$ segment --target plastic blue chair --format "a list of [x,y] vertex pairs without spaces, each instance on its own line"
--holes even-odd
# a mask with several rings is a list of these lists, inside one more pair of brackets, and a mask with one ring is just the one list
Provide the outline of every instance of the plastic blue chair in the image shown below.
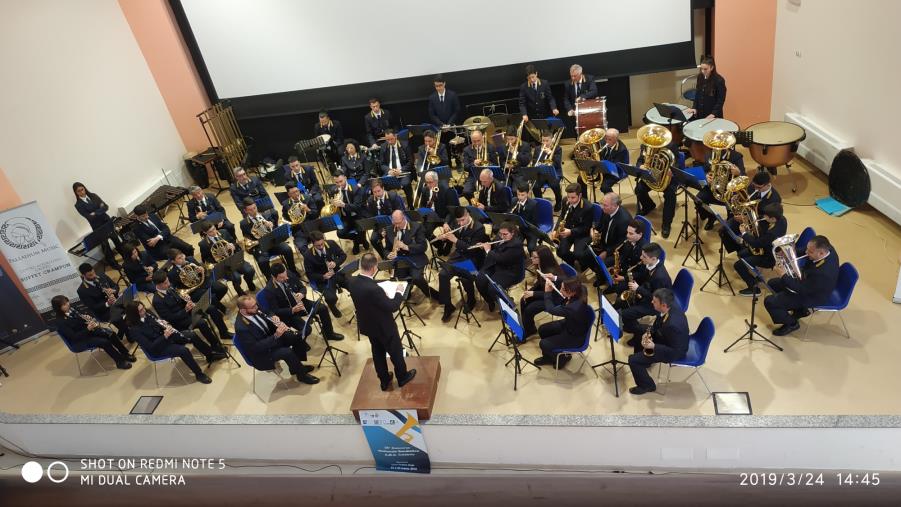
[[78,371],[80,377],[84,375],[79,358],[79,354],[87,352],[90,359],[91,359],[103,370],[104,374],[108,374],[108,370],[100,362],[94,354],[94,351],[98,350],[98,347],[77,346],[66,336],[64,334],[61,329],[57,329],[57,334],[69,350],[73,353]]
[[636,215],[634,219],[641,221],[644,226],[643,237],[649,242],[653,231],[650,221],[641,215]]
[[510,186],[505,186],[504,189],[506,194],[507,194],[509,202],[514,202],[513,191]]
[[568,277],[573,277],[577,276],[577,272],[575,268],[566,263],[560,263],[560,267],[563,273]]
[[694,280],[693,276],[689,270],[685,268],[681,268],[673,282],[672,288],[676,300],[683,312],[687,311],[690,301],[692,289],[694,284]]
[[603,213],[603,211],[601,207],[598,203],[593,203],[592,205],[593,213],[593,217],[592,219],[593,223],[597,223],[600,219]]
[[148,350],[144,349],[140,342],[138,342],[139,347],[146,358],[152,363],[155,381],[158,389],[161,387],[159,382],[158,373],[158,365],[162,363],[171,364],[173,369],[182,379],[185,385],[189,383],[187,379],[178,367],[177,360],[180,358],[169,356],[161,356],[150,353]]
[[[553,349],[552,352],[555,356],[555,381],[559,371],[559,364],[561,355],[568,354],[578,354],[583,359],[577,372],[579,372],[587,362],[588,353],[590,355],[592,330],[596,316],[596,311],[593,310],[591,316],[588,329],[585,334],[585,338],[582,344],[576,347],[568,348]],[[599,378],[597,371],[593,368],[591,368],[597,378]]]
[[547,235],[552,229],[554,224],[553,211],[553,205],[549,200],[541,198],[536,198],[536,219],[538,228]]
[[666,251],[661,246],[661,253],[659,258],[659,262],[663,263],[665,261],[666,257]]
[[686,155],[683,151],[679,151],[677,157],[677,167],[681,170],[685,171],[685,165]]
[[357,187],[357,180],[354,178],[347,178],[347,182],[352,187],[350,188]]
[[275,376],[280,380],[286,380],[283,376],[278,373],[279,368],[277,362],[275,368],[267,370],[258,368],[250,359],[243,349],[238,340],[235,340],[233,335],[232,339],[235,346],[244,361],[251,368],[252,374],[252,390],[257,397],[264,402],[270,401],[262,397],[257,390],[256,381],[256,375],[257,371],[267,373]]
[[255,298],[257,302],[260,311],[262,311],[266,313],[270,313],[270,308],[268,303],[263,295],[263,290],[261,289],[256,293]]
[[[850,339],[851,337],[841,313],[848,305],[856,284],[859,279],[859,274],[855,267],[849,261],[840,265],[836,286],[830,295],[829,300],[827,304],[811,308],[811,320],[816,312],[831,312],[830,316],[826,323],[829,324],[835,314],[839,315],[846,338]],[[805,339],[809,331],[812,323],[808,321],[805,332]]]
[[809,242],[816,234],[815,230],[811,227],[807,226],[799,235],[795,245],[796,251],[798,257],[805,255],[807,245]]
[[689,336],[689,346],[684,358],[680,360],[674,361],[668,364],[667,378],[666,383],[670,383],[670,375],[673,366],[680,367],[693,368],[692,374],[685,378],[686,383],[695,373],[700,378],[710,396],[711,390],[702,376],[699,368],[705,364],[710,345],[715,334],[715,328],[711,317],[705,317],[700,323],[694,333]]

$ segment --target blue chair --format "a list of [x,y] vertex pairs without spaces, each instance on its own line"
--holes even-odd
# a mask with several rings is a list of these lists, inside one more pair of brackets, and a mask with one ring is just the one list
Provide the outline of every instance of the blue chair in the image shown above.
[[560,263],[560,267],[563,273],[568,277],[574,277],[578,274],[575,268],[566,263]]
[[679,151],[677,157],[677,167],[681,170],[685,171],[685,165],[686,155],[683,151]]
[[592,206],[593,213],[593,217],[592,219],[593,223],[597,223],[600,219],[603,213],[603,211],[601,207],[598,203],[593,203]]
[[158,365],[162,363],[171,364],[173,369],[181,378],[185,386],[189,383],[187,379],[178,367],[177,361],[179,357],[159,356],[151,353],[147,350],[138,342],[139,347],[147,359],[152,363],[155,381],[158,389],[161,388],[158,376]]
[[[850,339],[851,337],[841,313],[848,305],[859,277],[859,273],[856,269],[849,261],[840,265],[837,283],[835,288],[830,295],[829,300],[827,304],[811,308],[811,320],[816,312],[832,312],[826,324],[829,324],[835,314],[838,314],[845,332],[846,338]],[[805,339],[809,331],[812,323],[808,321],[805,332]]]
[[[692,374],[685,378],[686,383],[695,373],[700,378],[710,396],[711,390],[702,376],[699,368],[705,364],[710,345],[715,333],[715,328],[713,322],[710,317],[705,317],[701,322],[695,332],[689,336],[689,346],[686,355],[683,359],[669,363],[666,382],[669,383],[671,371],[673,366],[680,367],[693,368]],[[660,374],[658,370],[658,379]]]
[[347,181],[351,188],[357,186],[357,180],[354,178],[347,178]]
[[662,263],[665,262],[666,256],[666,250],[661,247],[661,253],[658,261]]
[[805,255],[807,245],[809,242],[816,234],[815,230],[811,227],[807,226],[801,233],[798,237],[795,245],[796,251],[798,257]]
[[652,235],[653,230],[650,221],[641,215],[636,215],[634,219],[641,221],[644,226],[643,237],[649,242]]
[[694,284],[694,280],[693,276],[689,270],[685,268],[681,268],[673,282],[672,288],[676,300],[683,312],[687,311],[690,301],[692,288]]
[[275,368],[266,370],[258,368],[249,358],[249,357],[242,348],[239,341],[235,340],[233,335],[232,339],[235,347],[245,362],[252,370],[252,390],[257,397],[264,402],[270,401],[262,397],[257,390],[256,381],[256,375],[257,371],[267,373],[276,377],[280,380],[287,380],[283,376],[279,374],[279,366],[277,362]]
[[554,224],[553,211],[553,205],[549,200],[541,198],[536,198],[536,219],[538,228],[547,235],[552,229]]
[[257,302],[259,309],[260,310],[266,313],[270,313],[270,308],[268,303],[263,296],[263,291],[262,289],[256,293],[255,298]]
[[506,194],[507,194],[509,202],[514,202],[513,191],[510,186],[505,186],[504,189]]
[[[593,310],[585,338],[582,344],[576,347],[568,348],[553,349],[552,352],[555,356],[555,381],[559,371],[559,364],[561,355],[568,354],[578,354],[583,359],[577,372],[581,370],[587,362],[588,353],[590,355],[592,330],[596,316],[596,312]],[[597,378],[599,378],[597,371],[593,368],[591,368]]]
[[84,352],[88,352],[88,357],[92,360],[103,370],[104,374],[108,374],[109,372],[100,362],[94,354],[98,347],[79,346],[75,345],[67,336],[65,336],[61,329],[57,329],[57,334],[69,350],[73,353],[78,370],[79,376],[84,376],[78,355]]

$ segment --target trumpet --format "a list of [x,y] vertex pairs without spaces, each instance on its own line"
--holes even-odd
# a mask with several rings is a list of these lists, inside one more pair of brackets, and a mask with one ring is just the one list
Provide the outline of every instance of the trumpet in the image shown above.
[[467,248],[470,250],[474,249],[481,248],[487,245],[493,245],[501,243],[507,240],[495,240],[497,241],[488,242],[484,242],[478,243]]

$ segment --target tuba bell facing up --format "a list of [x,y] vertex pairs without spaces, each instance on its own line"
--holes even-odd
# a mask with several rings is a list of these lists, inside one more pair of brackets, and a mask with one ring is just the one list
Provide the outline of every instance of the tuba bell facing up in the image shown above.
[[705,133],[703,140],[703,144],[711,150],[710,169],[711,180],[709,186],[714,197],[721,202],[725,202],[727,186],[733,176],[733,169],[736,166],[727,160],[728,153],[734,146],[736,142],[736,138],[734,134],[730,132],[722,130],[716,130]]
[[[573,149],[574,158],[577,160],[589,160],[600,161],[600,152],[606,131],[601,128],[594,128],[585,131],[579,135],[577,142]],[[599,172],[593,175],[588,174],[585,170],[580,170],[580,175],[583,181],[590,186],[602,180],[602,174]]]
[[786,274],[797,279],[801,279],[801,270],[798,262],[799,258],[796,252],[796,245],[799,235],[795,234],[790,234],[778,238],[772,242],[772,252],[777,265],[781,265]]
[[641,168],[649,171],[653,178],[654,182],[647,182],[651,190],[661,192],[668,187],[672,177],[671,167],[675,165],[675,155],[666,147],[672,142],[672,133],[665,127],[655,124],[649,124],[640,128],[636,135],[638,139],[645,148],[645,161]]
[[726,186],[726,191],[722,199],[733,213],[736,213],[736,209],[740,209],[744,204],[748,202],[750,196],[747,190],[750,184],[751,180],[748,176],[738,176],[731,179]]

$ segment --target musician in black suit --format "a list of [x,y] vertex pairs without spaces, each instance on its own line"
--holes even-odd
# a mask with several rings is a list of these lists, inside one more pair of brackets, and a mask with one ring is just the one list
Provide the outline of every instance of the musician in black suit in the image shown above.
[[144,205],[139,205],[134,208],[133,212],[136,217],[132,230],[143,246],[155,260],[166,260],[168,250],[175,248],[183,252],[187,255],[193,255],[194,247],[172,234],[168,225],[158,217],[155,212],[152,216]]
[[[404,201],[395,192],[387,192],[381,180],[377,179],[370,180],[371,195],[367,201],[365,213],[367,217],[372,217],[392,214],[396,210],[405,210]],[[381,258],[385,258],[386,254],[382,246],[380,230],[381,227],[377,227],[371,232],[370,237],[371,244],[376,250]]]
[[[306,289],[298,276],[288,272],[284,265],[278,264],[271,267],[272,278],[263,289],[260,295],[267,304],[269,312],[278,316],[283,322],[299,331],[304,329],[306,323],[303,317],[310,318],[310,311],[316,303],[306,297]],[[334,331],[333,324],[327,308],[323,305],[318,305],[312,317],[319,320],[325,340],[337,341],[342,340],[345,336]],[[312,331],[312,327],[308,327],[306,333],[301,337],[305,339]]]
[[365,185],[370,176],[371,170],[369,166],[369,162],[366,157],[360,154],[360,148],[356,139],[347,139],[345,143],[340,165],[342,171],[347,177],[355,179],[358,185]]
[[507,188],[502,182],[495,180],[493,171],[490,169],[483,169],[479,175],[479,184],[478,189],[475,194],[474,206],[486,212],[501,213],[505,213],[511,208],[510,195]]
[[275,207],[261,180],[255,176],[251,178],[243,168],[238,167],[234,171],[235,182],[230,185],[230,191],[234,204],[242,203],[249,198],[254,201],[262,199],[268,199],[268,201],[258,204],[262,212]]
[[511,222],[504,222],[499,227],[498,236],[500,243],[493,245],[486,242],[479,246],[486,252],[484,261],[476,278],[476,285],[483,298],[487,303],[489,312],[495,312],[498,296],[488,280],[488,276],[500,287],[506,290],[523,279],[525,271],[525,254],[523,250],[523,242],[518,237],[516,225]]
[[[282,213],[282,217],[287,223],[291,224],[291,231],[294,243],[297,251],[301,252],[305,249],[308,242],[307,235],[303,228],[302,224],[309,220],[314,220],[318,217],[319,211],[317,203],[306,195],[292,182],[288,182],[285,186],[288,196],[281,204]],[[293,208],[302,211],[305,215],[303,219],[295,223],[290,213]]]
[[712,56],[703,56],[701,60],[695,88],[695,95],[692,108],[686,110],[686,114],[693,114],[696,119],[723,118],[723,107],[727,92],[725,79],[716,71],[715,61]]
[[114,306],[120,294],[118,287],[105,273],[97,273],[89,263],[83,263],[78,267],[82,277],[82,281],[76,290],[80,300],[97,320],[113,324],[118,330],[117,336],[121,339],[125,335],[126,326],[122,317],[111,322],[111,310]]
[[210,213],[220,213],[224,216],[222,220],[214,224],[217,229],[223,229],[229,232],[232,237],[236,237],[235,225],[227,219],[226,211],[213,193],[204,193],[200,187],[195,185],[189,188],[189,192],[191,196],[187,203],[188,215],[191,223],[206,219]]
[[[628,269],[641,263],[642,248],[648,243],[648,239],[644,235],[644,223],[636,219],[632,219],[629,223],[626,230],[626,238],[620,245],[614,246],[610,254],[606,258],[604,262],[610,272],[614,285],[613,287],[608,287],[605,293],[615,292],[618,284],[621,288],[626,280],[626,273]],[[615,263],[617,251],[619,256],[619,264]],[[602,280],[601,284],[596,284],[597,287],[604,283]]]
[[462,111],[462,107],[457,94],[453,91],[446,88],[446,81],[443,75],[439,74],[434,77],[433,82],[435,91],[428,97],[428,112],[431,124],[437,126],[456,125]]
[[[675,178],[671,178],[669,184],[662,190],[664,202],[663,207],[661,235],[664,239],[668,238],[671,230],[671,225],[674,218],[677,202],[676,191],[678,187]],[[650,213],[658,206],[650,196],[651,188],[644,179],[640,179],[635,186],[635,193],[639,203],[638,214],[646,217]],[[663,149],[669,150],[673,157],[674,165],[678,165],[679,154],[677,143],[673,142]],[[645,164],[645,154],[646,146],[642,144],[640,150],[640,154],[636,162],[639,167]]]
[[345,226],[342,230],[337,231],[338,238],[353,240],[353,255],[359,254],[360,248],[369,248],[369,244],[364,231],[357,229],[357,219],[365,217],[365,209],[363,201],[364,190],[360,185],[354,186],[349,183],[345,174],[339,171],[334,178],[335,188],[331,198],[331,204],[339,210],[340,217]]
[[782,325],[773,331],[773,336],[784,336],[800,328],[798,319],[808,316],[810,308],[826,304],[837,284],[840,264],[838,255],[826,236],[818,235],[810,240],[806,246],[806,260],[801,270],[800,279],[786,272],[783,264],[779,263],[775,269],[778,277],[767,281],[775,293],[764,298],[764,304],[774,323]]
[[[615,165],[619,163],[625,164],[628,163],[629,157],[628,149],[625,145],[619,138],[619,130],[610,127],[605,133],[605,142],[599,151],[598,157],[602,161],[609,161]],[[601,192],[605,194],[613,191],[613,185],[619,181],[618,177],[606,171],[602,171]],[[583,191],[583,195],[588,195],[587,185],[580,174],[577,180]]]
[[[526,290],[522,294],[520,301],[520,313],[524,339],[538,333],[534,318],[540,313],[545,311],[544,292],[547,278],[551,280],[558,291],[564,279],[564,275],[552,250],[546,245],[539,245],[530,255],[532,269],[536,275],[535,282]],[[556,306],[563,303],[563,298],[553,290],[551,295]]]
[[325,135],[330,136],[328,143],[321,148],[326,155],[328,161],[334,163],[338,163],[340,159],[338,155],[338,148],[344,144],[344,136],[343,129],[339,121],[331,119],[327,111],[320,111],[318,114],[318,121],[313,127],[313,133],[314,137]]
[[367,140],[371,148],[376,148],[380,139],[384,137],[386,131],[394,126],[390,112],[381,108],[379,98],[370,98],[369,101],[370,112],[364,116],[364,126],[367,136]]
[[656,390],[656,385],[647,370],[655,363],[668,363],[684,358],[689,346],[689,331],[686,317],[683,310],[676,304],[674,292],[668,288],[661,288],[654,291],[652,295],[652,303],[655,319],[651,326],[644,326],[639,330],[642,335],[640,342],[634,345],[634,353],[629,356],[628,363],[636,385],[628,390],[632,395],[639,395]]
[[383,391],[388,390],[393,376],[388,370],[386,355],[390,355],[398,382],[399,387],[403,387],[415,377],[416,369],[407,370],[403,355],[403,348],[394,318],[394,314],[400,307],[403,301],[403,293],[400,286],[393,297],[388,297],[385,292],[373,279],[378,269],[378,259],[371,253],[365,253],[360,260],[360,274],[349,279],[349,288],[356,311],[358,325],[360,333],[368,337],[371,345],[373,364],[377,375],[380,380],[380,386]]
[[203,372],[190,351],[185,345],[190,343],[205,356],[208,364],[227,357],[224,353],[213,350],[191,330],[178,330],[170,324],[166,325],[152,312],[146,309],[140,301],[131,301],[126,308],[126,318],[129,328],[129,332],[141,346],[144,351],[155,356],[168,358],[177,357],[195,374],[197,381],[206,384],[211,383],[211,379]]
[[303,339],[276,316],[269,317],[259,310],[257,300],[251,295],[239,296],[237,303],[239,313],[235,321],[235,342],[250,363],[251,367],[261,370],[272,370],[280,359],[286,363],[291,374],[296,376],[299,382],[311,385],[319,384],[319,378],[309,374],[314,368],[301,362],[307,360],[306,345]]
[[[716,198],[713,194],[711,186],[713,182],[713,175],[710,162],[713,155],[712,152],[703,163],[703,167],[706,177],[707,185],[702,188],[697,192],[696,197],[701,201],[709,205],[725,205],[725,203]],[[742,155],[736,150],[728,150],[728,154],[723,158],[730,164],[729,179],[745,174],[745,169]],[[703,230],[711,230],[715,224],[716,220],[713,214],[709,213],[702,207],[697,209],[701,219],[706,220]],[[725,191],[725,187],[721,190]]]
[[463,149],[463,163],[464,169],[468,175],[463,188],[463,196],[471,200],[476,190],[477,180],[475,175],[479,168],[491,165],[499,165],[499,161],[497,152],[494,147],[484,139],[484,134],[480,131],[473,131],[470,136],[471,144]]
[[395,210],[391,216],[392,226],[382,230],[384,243],[382,250],[389,253],[383,258],[393,261],[398,258],[404,258],[406,262],[395,264],[394,273],[395,278],[408,281],[417,287],[428,297],[438,297],[429,286],[422,273],[429,261],[426,254],[427,246],[424,230],[422,224],[408,221],[403,211]]
[[312,166],[302,166],[299,160],[295,155],[288,158],[288,165],[284,167],[286,184],[293,183],[305,193],[308,199],[315,203],[320,207],[323,202],[322,189]]
[[326,240],[322,232],[317,230],[310,233],[310,243],[303,253],[305,271],[310,281],[315,284],[315,288],[324,295],[325,301],[335,318],[341,318],[342,314],[337,306],[337,289],[347,287],[345,274],[340,272],[342,265],[347,260],[347,255],[335,241]]
[[[224,353],[225,350],[221,342],[220,337],[215,334],[205,319],[201,318],[194,325],[192,313],[197,304],[190,297],[186,298],[176,291],[165,272],[160,271],[154,274],[155,291],[152,298],[152,304],[158,315],[180,330],[197,329],[205,338],[211,350]],[[220,327],[217,323],[222,339],[231,337],[223,321]],[[207,310],[208,315],[212,316],[217,310],[211,306]],[[223,315],[219,313],[220,321]]]
[[[781,204],[781,197],[771,183],[772,177],[768,171],[757,171],[751,180],[750,187],[754,189],[748,196],[748,202],[757,200],[756,210],[762,210],[770,204],[775,203]],[[740,224],[744,221],[745,217],[741,214],[736,215],[732,214],[733,209],[729,208],[729,217],[726,222],[730,229],[737,234],[740,234]],[[728,252],[734,252],[742,248],[724,231],[718,231],[723,243],[724,249]]]
[[[663,249],[656,243],[649,243],[641,248],[640,262],[639,266],[631,266],[633,280],[628,282],[628,272],[622,273],[627,279],[615,285],[614,290],[618,295],[614,304],[620,311],[623,332],[631,333],[635,335],[628,343],[631,347],[640,342],[640,335],[642,331],[637,320],[645,316],[654,314],[654,308],[652,304],[652,296],[657,289],[665,288],[672,289],[672,282],[664,264],[660,259],[663,254]],[[623,300],[622,295],[625,290],[633,291],[634,297],[631,302]]]
[[130,241],[123,244],[120,252],[124,260],[123,267],[128,281],[136,285],[137,289],[143,292],[152,292],[154,289],[152,278],[153,273],[157,270],[157,262],[145,251],[139,249],[139,243],[134,241]]
[[599,282],[602,278],[599,267],[594,257],[599,256],[603,262],[612,255],[612,250],[623,243],[626,239],[626,230],[632,219],[631,214],[621,206],[621,199],[618,194],[611,192],[604,195],[600,203],[603,212],[598,221],[594,223],[590,231],[591,241],[586,247],[579,259],[580,265],[583,269],[589,269],[595,273],[596,277],[595,287],[599,286]]
[[[93,192],[89,192],[83,184],[76,181],[73,185],[73,191],[76,197],[75,206],[76,211],[87,220],[93,232],[106,225],[113,221],[107,213],[109,206],[104,202],[102,198]],[[121,249],[122,242],[117,232],[113,228],[109,237],[101,242],[100,246],[103,252],[108,265],[118,270],[119,266],[115,258],[115,254],[109,243],[111,240],[115,249]]]
[[298,274],[295,267],[293,251],[284,241],[274,243],[268,251],[262,251],[261,247],[258,242],[259,238],[255,237],[253,231],[255,227],[260,231],[267,230],[271,232],[278,224],[278,215],[272,208],[264,213],[259,212],[257,206],[253,201],[248,199],[243,203],[245,218],[239,223],[246,246],[248,241],[257,243],[249,248],[250,253],[255,257],[260,268],[265,276],[269,278],[270,260],[271,256],[283,256],[288,269]]
[[[554,316],[563,318],[539,326],[538,332],[541,339],[539,343],[542,355],[533,361],[536,366],[549,365],[556,365],[556,349],[574,348],[584,344],[591,327],[594,311],[587,303],[587,292],[578,277],[563,280],[560,288],[564,301],[559,304],[555,298],[554,284],[551,280],[545,279],[544,297],[545,311]],[[564,368],[571,358],[570,353],[560,357],[559,368]]]
[[[424,144],[417,151],[415,164],[417,175],[421,175],[423,172],[436,168],[434,167],[448,166],[448,154],[446,146],[439,142],[439,135],[432,130],[428,130],[423,133]],[[429,155],[438,157],[439,161],[434,163],[428,161]],[[435,151],[437,145],[437,153]]]
[[468,314],[475,305],[475,292],[474,283],[476,275],[465,269],[454,265],[466,261],[471,261],[476,272],[481,268],[485,257],[485,251],[481,248],[469,248],[488,240],[484,225],[474,220],[465,207],[457,207],[448,218],[447,222],[443,227],[444,232],[438,237],[449,241],[455,249],[452,255],[439,271],[439,302],[445,307],[441,322],[448,322],[456,309],[451,302],[450,289],[450,282],[452,277],[459,277],[466,293],[467,299],[465,305]]
[[553,175],[541,170],[538,174],[532,189],[535,196],[542,197],[542,187],[545,185],[549,186],[552,191],[555,198],[555,211],[559,211],[563,205],[563,200],[560,185],[560,175],[562,175],[562,147],[558,146],[554,147],[553,142],[554,135],[547,131],[541,132],[541,142],[533,148],[531,159],[535,161],[535,166],[542,166],[553,165]]
[[593,218],[593,206],[581,196],[581,190],[577,184],[569,184],[566,189],[566,204],[555,226],[555,230],[551,232],[552,238],[559,241],[556,253],[558,257],[571,266],[575,267],[578,256],[582,255],[590,240],[589,233]]
[[508,185],[516,185],[527,182],[520,169],[529,165],[530,159],[530,151],[527,143],[521,142],[517,127],[510,126],[506,131],[504,144],[498,148],[498,158],[502,169],[507,176],[505,182]]
[[[523,121],[528,122],[530,118],[539,119],[543,119],[552,115],[557,116],[559,112],[548,82],[539,79],[537,70],[531,63],[524,68],[527,76],[527,81],[520,86],[519,97],[519,108]],[[535,139],[536,143],[541,140]]]
[[753,266],[760,268],[773,268],[776,263],[772,250],[773,241],[786,235],[787,229],[787,221],[783,214],[783,206],[778,203],[771,203],[761,210],[761,218],[756,225],[756,232],[750,227],[744,223],[740,224],[741,237],[739,237],[744,247],[738,251],[739,260],[734,263],[734,268],[747,285],[747,288],[740,290],[739,295],[750,297],[760,293],[760,289],[756,285],[756,280],[742,260]]
[[[202,261],[209,265],[214,265],[218,262],[213,254],[213,246],[223,241],[230,255],[240,250],[235,238],[227,231],[219,231],[210,221],[199,224],[198,228],[203,237],[199,243]],[[231,280],[236,292],[239,296],[245,293],[241,285],[242,275],[247,285],[249,290],[255,292],[257,288],[254,282],[255,270],[249,262],[243,261],[238,270],[228,267],[224,273],[224,278]]]
[[575,105],[585,100],[597,98],[598,94],[597,87],[594,76],[584,74],[581,65],[575,64],[569,68],[570,81],[564,85],[564,109],[569,117],[575,116]]
[[[381,155],[381,176],[390,176],[398,179],[399,183],[397,188],[403,189],[408,207],[412,207],[412,187],[411,183],[413,179],[412,157],[409,152],[409,147],[404,145],[392,129],[385,130],[386,143],[382,145],[380,153]],[[395,188],[388,188],[392,190]]]
[[434,171],[427,171],[422,178],[422,184],[419,189],[418,198],[414,205],[413,209],[420,209],[427,208],[432,210],[443,220],[447,218],[448,210],[448,206],[459,206],[459,200],[455,191],[444,186],[440,182],[438,174]]
[[529,188],[527,184],[523,183],[516,186],[516,196],[509,213],[519,216],[525,222],[527,227],[521,231],[526,242],[528,251],[531,252],[535,250],[538,239],[537,234],[530,227],[537,227],[537,203],[534,198],[529,197]]
[[67,340],[74,351],[78,352],[93,348],[101,348],[113,359],[118,369],[129,369],[136,359],[110,330],[101,327],[97,321],[91,321],[90,316],[84,316],[70,307],[69,299],[61,294],[51,298],[51,305],[56,317],[55,322],[58,333]]

